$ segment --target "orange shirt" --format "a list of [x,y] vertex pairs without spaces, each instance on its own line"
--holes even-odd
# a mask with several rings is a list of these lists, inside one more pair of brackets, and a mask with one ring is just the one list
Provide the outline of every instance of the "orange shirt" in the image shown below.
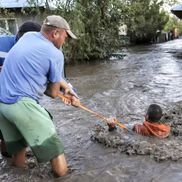
[[169,136],[170,132],[170,126],[165,124],[157,123],[153,123],[145,121],[143,124],[135,124],[133,128],[133,130],[139,134],[146,136],[155,136],[159,138],[167,138],[165,137]]

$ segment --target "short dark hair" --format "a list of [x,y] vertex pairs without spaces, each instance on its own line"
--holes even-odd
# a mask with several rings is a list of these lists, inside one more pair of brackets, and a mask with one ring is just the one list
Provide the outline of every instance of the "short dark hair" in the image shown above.
[[41,28],[41,25],[35,22],[31,21],[27,21],[25,22],[20,26],[16,36],[16,41],[20,38],[22,38],[20,37],[24,35],[23,34],[30,31],[34,31],[39,32]]
[[148,109],[146,115],[148,116],[148,120],[152,122],[157,122],[161,119],[162,115],[162,110],[160,106],[156,104],[151,104]]

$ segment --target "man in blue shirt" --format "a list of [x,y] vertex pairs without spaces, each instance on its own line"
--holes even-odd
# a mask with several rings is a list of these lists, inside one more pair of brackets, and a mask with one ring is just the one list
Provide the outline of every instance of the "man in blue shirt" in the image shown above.
[[16,35],[4,35],[0,36],[0,68],[3,65],[6,53],[5,55],[5,53],[9,52],[9,51],[15,44],[23,34],[30,31],[34,31],[39,32],[41,28],[41,27],[38,23],[29,21],[27,21],[20,26],[18,31]]
[[17,42],[9,52],[5,60],[0,77],[0,129],[7,147],[7,151],[12,157],[12,161],[13,165],[21,167],[25,165],[25,150],[27,145],[31,148],[36,157],[39,162],[43,162],[50,161],[54,172],[57,176],[62,176],[66,174],[68,169],[64,154],[64,148],[56,133],[55,127],[49,115],[45,109],[38,104],[39,98],[44,94],[53,98],[57,97],[60,91],[60,86],[64,89],[66,94],[70,95],[72,98],[70,102],[67,100],[62,100],[66,103],[76,106],[79,104],[79,100],[76,94],[69,86],[62,76],[64,61],[64,57],[62,51],[60,51],[60,47],[64,44],[68,36],[75,39],[77,38],[71,31],[69,25],[65,19],[59,16],[51,15],[46,18],[41,28],[41,32],[28,32]]

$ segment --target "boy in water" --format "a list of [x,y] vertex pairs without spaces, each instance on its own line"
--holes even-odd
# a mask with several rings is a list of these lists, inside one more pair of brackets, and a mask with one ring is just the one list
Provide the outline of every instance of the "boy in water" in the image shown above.
[[170,126],[166,124],[162,124],[160,121],[161,118],[163,114],[162,115],[162,110],[160,106],[156,104],[151,104],[148,109],[146,114],[144,123],[142,124],[135,124],[133,128],[133,132],[134,131],[139,134],[146,136],[155,136],[159,138],[165,138],[169,136],[170,132]]
[[[160,106],[156,104],[151,104],[149,107],[145,116],[145,120],[143,124],[135,124],[132,129],[134,131],[139,134],[146,136],[155,136],[159,138],[165,138],[169,136],[170,132],[170,126],[166,124],[162,124],[160,121],[163,114],[162,115],[162,110]],[[109,131],[112,131],[116,129],[115,123],[114,121],[114,117],[107,122],[109,129]]]

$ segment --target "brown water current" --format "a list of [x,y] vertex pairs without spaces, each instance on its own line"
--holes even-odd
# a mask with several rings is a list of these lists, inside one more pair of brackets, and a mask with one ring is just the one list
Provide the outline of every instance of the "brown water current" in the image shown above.
[[41,100],[41,104],[52,113],[58,134],[65,146],[65,154],[70,167],[70,173],[66,176],[61,178],[55,179],[52,173],[50,163],[38,164],[30,151],[27,155],[29,166],[27,169],[21,169],[10,167],[10,161],[5,159],[0,156],[0,181],[17,182],[59,181],[70,182],[139,182],[177,182],[182,181],[182,149],[181,145],[182,133],[182,96],[182,39],[179,39],[161,44],[153,45],[131,47],[126,50],[127,56],[122,60],[113,59],[109,61],[105,61],[98,63],[69,66],[67,74],[72,84],[76,87],[81,98],[81,102],[93,110],[98,112],[108,117],[115,117],[127,126],[131,126],[135,123],[144,121],[144,116],[147,108],[150,104],[155,103],[160,105],[166,113],[164,119],[171,124],[172,128],[171,136],[163,140],[159,140],[155,138],[141,136],[118,129],[113,132],[108,132],[108,128],[104,123],[88,113],[80,109],[70,106],[66,106],[58,99],[55,100],[45,97]]

